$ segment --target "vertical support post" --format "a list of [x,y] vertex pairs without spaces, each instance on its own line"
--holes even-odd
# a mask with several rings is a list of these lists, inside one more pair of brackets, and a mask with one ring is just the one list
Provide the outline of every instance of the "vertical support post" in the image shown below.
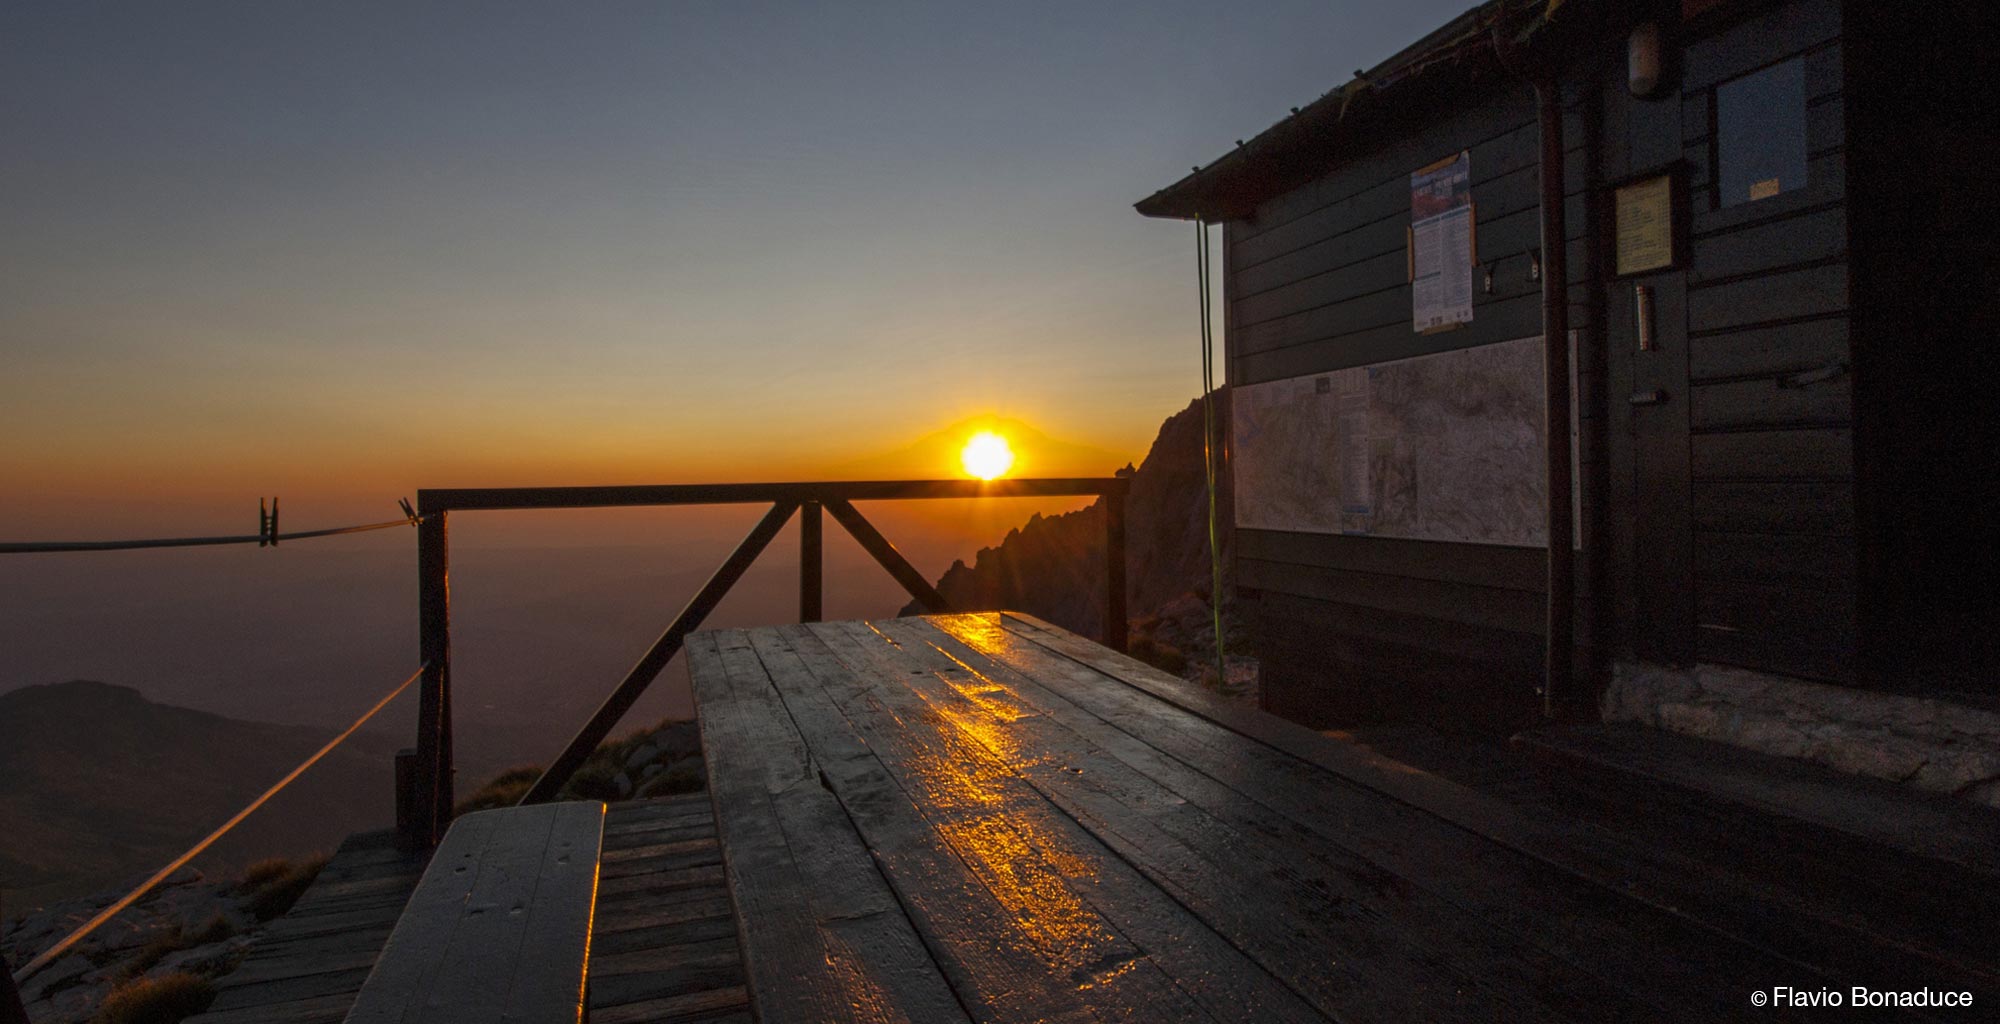
[[823,552],[822,507],[819,501],[806,501],[800,505],[800,621],[807,623],[823,621]]
[[1573,479],[1571,465],[1571,380],[1568,319],[1563,118],[1560,82],[1552,71],[1535,82],[1540,121],[1541,235],[1544,268],[1542,287],[1545,359],[1547,511],[1547,585],[1545,675],[1541,705],[1544,717],[1556,718],[1561,703],[1573,699],[1574,623]]
[[420,657],[424,664],[419,693],[418,729],[410,833],[405,840],[413,849],[426,850],[434,846],[449,820],[452,799],[450,729],[450,664],[447,512],[440,508],[423,508],[423,494],[418,495],[422,520],[418,527]]
[[417,809],[416,788],[418,775],[417,766],[417,751],[412,748],[403,748],[397,752],[394,758],[394,783],[396,791],[395,812],[395,827],[399,848],[406,853],[419,852],[412,842],[416,832]]
[[1122,653],[1127,647],[1126,547],[1125,514],[1126,482],[1122,477],[1113,488],[1105,493],[1107,602],[1104,629],[1104,644]]

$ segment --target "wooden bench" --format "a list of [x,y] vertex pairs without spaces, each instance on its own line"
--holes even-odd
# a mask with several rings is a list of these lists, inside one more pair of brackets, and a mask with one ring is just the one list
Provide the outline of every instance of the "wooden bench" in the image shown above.
[[578,1022],[584,1018],[590,931],[593,920],[605,806],[598,802],[568,802],[476,812],[457,819],[439,846],[347,1016],[348,1024],[447,1024],[451,1022]]

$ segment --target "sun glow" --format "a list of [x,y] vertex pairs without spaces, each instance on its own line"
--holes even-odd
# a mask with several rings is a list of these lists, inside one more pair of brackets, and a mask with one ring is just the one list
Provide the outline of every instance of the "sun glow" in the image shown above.
[[1005,475],[1014,463],[1015,456],[1007,440],[1001,435],[991,431],[983,431],[972,436],[967,442],[961,453],[961,464],[968,475],[984,480],[991,480]]

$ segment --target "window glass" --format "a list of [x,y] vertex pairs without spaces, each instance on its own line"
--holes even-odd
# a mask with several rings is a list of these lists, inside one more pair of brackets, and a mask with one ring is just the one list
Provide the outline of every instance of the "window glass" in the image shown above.
[[1765,198],[1805,186],[1807,174],[1806,108],[1803,58],[1795,58],[1718,86],[1715,101],[1718,205],[1726,207]]

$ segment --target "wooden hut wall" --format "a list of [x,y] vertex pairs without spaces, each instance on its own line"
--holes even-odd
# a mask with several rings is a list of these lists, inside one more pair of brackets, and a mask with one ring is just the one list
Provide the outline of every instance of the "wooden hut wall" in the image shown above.
[[[1330,174],[1261,205],[1250,219],[1230,223],[1225,234],[1226,350],[1230,383],[1246,385],[1541,334],[1540,284],[1529,277],[1529,251],[1540,247],[1539,140],[1533,94],[1523,82],[1503,81],[1365,152],[1346,157]],[[1415,718],[1508,728],[1534,713],[1542,660],[1545,606],[1544,549],[1240,528],[1234,537],[1237,590],[1264,658],[1265,704],[1280,714],[1318,725]],[[1460,329],[1428,334],[1413,333],[1404,235],[1410,221],[1410,172],[1463,150],[1470,152],[1478,261],[1493,266],[1494,290],[1485,294],[1475,270],[1474,318]],[[1569,234],[1583,247],[1590,230],[1581,119],[1571,115]],[[1599,392],[1597,364],[1586,357],[1579,387],[1587,395]],[[1571,281],[1589,281],[1591,260],[1578,248],[1571,260]],[[1590,303],[1578,303],[1573,315],[1590,353]],[[1601,453],[1586,443],[1583,476],[1592,477]],[[1585,402],[1584,416],[1597,416],[1601,403]]]
[[[1799,0],[1760,8],[1686,40],[1678,97],[1634,100],[1617,75],[1600,86],[1604,136],[1603,185],[1680,160],[1688,175],[1691,243],[1684,269],[1604,284],[1611,425],[1607,568],[1612,616],[1621,626],[1619,647],[1646,661],[1675,664],[1703,661],[1844,682],[1852,680],[1857,626],[1852,384],[1840,369],[1850,358],[1842,50],[1839,5],[1831,0]],[[1724,206],[1714,201],[1715,141],[1712,136],[1717,85],[1797,57],[1804,62],[1807,184],[1768,198]],[[1638,352],[1632,290],[1641,284],[1653,288],[1660,349]],[[1667,398],[1658,405],[1634,405],[1623,398],[1658,390]]]

